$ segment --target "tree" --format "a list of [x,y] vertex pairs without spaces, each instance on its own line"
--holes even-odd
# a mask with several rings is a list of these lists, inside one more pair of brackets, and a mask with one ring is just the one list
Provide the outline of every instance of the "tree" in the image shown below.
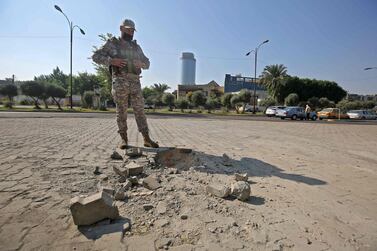
[[144,87],[142,90],[142,94],[144,99],[146,99],[150,96],[154,95],[155,93],[153,89],[149,87]]
[[181,112],[184,112],[184,109],[187,109],[189,105],[189,103],[187,99],[185,98],[181,98],[177,100],[176,101],[175,103],[177,108],[181,109]]
[[39,82],[43,87],[43,92],[41,96],[40,97],[40,98],[43,102],[45,106],[45,109],[48,109],[48,103],[47,101],[50,96],[48,95],[47,91],[46,91],[49,84],[46,82]]
[[192,98],[193,92],[191,91],[187,93],[186,96],[188,102],[192,102]]
[[83,73],[78,73],[78,76],[75,77],[75,84],[73,89],[73,93],[76,94],[80,94],[82,97],[84,93],[86,91],[92,91],[95,89],[100,87],[100,79],[97,75],[88,73],[86,72],[81,72]]
[[0,86],[0,94],[1,94],[8,97],[9,101],[8,106],[10,108],[12,108],[13,103],[13,97],[16,96],[17,96],[17,86],[13,84],[9,83],[2,86]]
[[250,103],[250,98],[251,100],[252,95],[251,91],[246,89],[242,89],[239,93],[238,95],[240,100],[241,103],[242,101],[242,113],[246,112],[245,111],[245,109],[246,105]]
[[[273,98],[277,99],[280,98],[279,94],[284,84],[283,79],[288,76],[287,72],[287,68],[282,64],[275,64],[273,65],[269,65],[265,67],[262,73],[261,78],[261,83],[266,86],[267,89]],[[278,100],[278,102],[282,101],[283,100]]]
[[33,99],[35,106],[36,109],[41,109],[39,106],[38,100],[43,96],[45,89],[44,91],[44,87],[41,83],[34,81],[25,81],[21,86],[21,90],[24,95],[28,96]]
[[312,109],[314,110],[320,106],[319,98],[317,97],[312,97],[308,99],[307,102]]
[[169,93],[164,93],[162,97],[162,102],[169,107],[169,111],[170,111],[174,110],[171,108],[174,106],[175,100],[175,96],[173,94]]
[[321,97],[319,100],[319,107],[322,108],[326,108],[330,107],[330,101],[329,99],[325,97]]
[[68,86],[69,76],[65,74],[58,68],[60,67],[56,67],[51,74],[47,75],[43,75],[35,76],[33,80],[42,83],[53,83],[57,85],[62,87],[67,90],[68,88]]
[[[112,76],[108,66],[100,65],[93,62],[94,67],[96,71],[96,75],[98,79],[99,85],[101,90],[100,93],[100,101],[102,104],[104,108],[106,108],[104,105],[108,100],[112,100],[113,98],[111,94],[112,88]],[[100,34],[99,36],[101,40],[105,43],[105,42],[110,39],[114,37],[113,36],[110,32],[106,34]],[[98,48],[99,47],[93,46],[93,52],[97,50]]]
[[67,91],[62,87],[55,84],[48,84],[45,91],[53,100],[57,105],[59,110],[63,110],[62,109],[60,105],[60,101],[61,99],[66,97]]
[[160,83],[156,84],[155,83],[152,87],[151,85],[152,90],[158,95],[161,95],[162,96],[166,90],[170,89],[171,88],[167,85],[165,84],[161,84]]
[[272,97],[267,97],[267,98],[261,101],[260,104],[262,106],[266,107],[266,108],[270,106],[275,106],[277,104],[275,99]]
[[92,91],[85,91],[83,95],[83,97],[84,103],[86,107],[91,108],[93,107],[93,102],[94,92]]
[[285,105],[290,106],[294,106],[298,105],[299,101],[299,97],[296,93],[292,93],[288,95],[285,99]]
[[206,102],[206,97],[202,91],[195,91],[194,93],[193,91],[192,98],[191,97],[192,101],[192,102],[195,107],[197,107],[204,106]]
[[346,91],[342,88],[335,82],[321,80],[311,79],[304,79],[296,77],[287,77],[283,80],[284,84],[280,91],[278,96],[283,99],[291,93],[297,93],[299,96],[301,101],[306,101],[313,96],[318,97],[325,97],[333,101],[338,102],[346,96]]
[[207,100],[205,105],[207,110],[208,110],[208,113],[212,113],[210,112],[217,107],[218,103],[217,99],[212,97],[209,97]]
[[233,95],[231,99],[232,108],[233,107],[234,107],[236,111],[237,115],[240,111],[241,106],[242,108],[242,101],[239,95]]
[[231,100],[233,96],[233,94],[229,93],[227,93],[223,95],[221,99],[221,104],[225,107],[227,112],[229,111],[229,108],[230,110],[232,106],[231,101]]

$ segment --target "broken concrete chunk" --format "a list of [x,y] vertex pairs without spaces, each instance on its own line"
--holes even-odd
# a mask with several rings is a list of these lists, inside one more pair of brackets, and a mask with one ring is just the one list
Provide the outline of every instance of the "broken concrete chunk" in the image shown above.
[[235,180],[238,181],[245,181],[245,183],[248,179],[248,174],[246,173],[241,174],[237,173],[235,173]]
[[127,164],[126,167],[128,171],[128,175],[133,176],[138,175],[142,173],[143,173],[144,167],[144,166],[134,162],[131,162]]
[[149,160],[146,158],[138,158],[140,159],[136,159],[135,162],[136,163],[139,165],[144,166],[148,165],[149,164]]
[[233,196],[237,197],[238,200],[244,201],[248,200],[250,196],[250,184],[246,182],[242,181],[240,181],[233,183],[231,186],[231,192]]
[[116,151],[114,151],[111,155],[110,157],[113,159],[117,160],[121,160],[124,158]]
[[157,205],[156,210],[158,214],[165,214],[167,210],[167,205],[164,201],[160,201]]
[[142,154],[142,150],[139,148],[134,147],[126,150],[126,154],[127,156],[135,158],[136,157],[140,157]]
[[123,166],[113,166],[113,171],[117,174],[122,177],[128,177],[129,173],[128,174],[128,169]]
[[219,184],[211,184],[206,187],[206,192],[213,195],[217,197],[224,198],[228,197],[230,194],[231,190],[228,186]]
[[168,238],[160,238],[156,240],[156,247],[159,249],[165,249],[173,243],[172,239]]
[[158,219],[155,223],[156,227],[161,228],[161,227],[165,227],[165,226],[169,225],[169,221],[165,219]]
[[159,184],[160,180],[157,177],[153,176],[148,176],[147,178],[143,179],[143,183],[142,183],[144,187],[150,190],[155,190],[161,187],[160,182]]
[[108,180],[108,176],[105,174],[101,174],[98,176],[100,180],[104,181]]
[[101,174],[100,167],[99,166],[95,166],[95,170],[92,172],[96,175],[100,175]]
[[111,196],[113,196],[115,192],[115,190],[113,188],[109,187],[100,187],[100,192],[102,191],[110,195]]
[[130,180],[126,180],[122,185],[125,191],[126,190],[127,190],[131,188],[132,186],[132,184]]
[[118,208],[113,204],[113,200],[111,196],[105,192],[101,191],[101,192],[95,194],[87,197],[86,198],[77,196],[71,200],[70,205],[70,209],[73,219],[75,225],[89,225],[97,222],[107,218],[116,219],[119,215]]
[[143,206],[144,210],[148,211],[154,208],[155,207],[151,204],[144,204]]
[[132,185],[138,185],[139,183],[139,181],[137,177],[136,176],[132,176],[127,179],[131,182]]
[[124,187],[121,187],[117,189],[114,194],[114,199],[117,200],[124,200],[126,197],[125,191]]

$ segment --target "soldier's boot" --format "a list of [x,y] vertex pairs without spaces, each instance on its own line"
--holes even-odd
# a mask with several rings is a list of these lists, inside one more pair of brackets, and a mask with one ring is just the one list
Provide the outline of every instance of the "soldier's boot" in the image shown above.
[[120,149],[127,149],[128,147],[128,139],[126,134],[121,134],[122,141],[121,142],[119,146]]
[[159,148],[159,147],[158,143],[153,141],[150,137],[148,133],[143,133],[144,141],[144,146],[146,147]]

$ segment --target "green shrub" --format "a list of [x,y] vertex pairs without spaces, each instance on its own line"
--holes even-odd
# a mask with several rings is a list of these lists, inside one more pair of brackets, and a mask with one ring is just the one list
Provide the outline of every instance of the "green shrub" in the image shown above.
[[93,102],[94,92],[92,91],[85,91],[83,95],[83,99],[85,108],[92,108],[93,106]]
[[299,97],[296,93],[292,93],[288,95],[285,99],[285,105],[290,106],[297,106],[299,103]]
[[4,107],[11,109],[12,109],[14,104],[12,104],[14,103],[10,101],[6,101],[4,104]]

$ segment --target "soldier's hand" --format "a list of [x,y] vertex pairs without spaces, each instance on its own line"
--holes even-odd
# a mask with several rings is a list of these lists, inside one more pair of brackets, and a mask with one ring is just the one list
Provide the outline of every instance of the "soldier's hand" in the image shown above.
[[111,61],[111,65],[119,67],[123,67],[127,65],[127,61],[124,60],[119,58],[113,58]]
[[133,63],[136,68],[143,68],[144,64],[142,61],[138,60],[134,60]]

